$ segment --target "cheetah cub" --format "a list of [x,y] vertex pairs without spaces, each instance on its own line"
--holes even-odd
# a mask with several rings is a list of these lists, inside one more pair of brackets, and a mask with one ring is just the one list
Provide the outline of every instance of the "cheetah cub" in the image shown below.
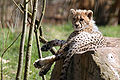
[[72,21],[72,22],[74,30],[70,35],[66,41],[62,40],[57,40],[57,39],[50,41],[44,45],[43,45],[41,49],[42,51],[46,51],[50,50],[53,46],[60,46],[60,48],[55,55],[48,57],[36,60],[34,64],[35,67],[37,68],[41,68],[46,65],[54,62],[57,60],[64,59],[63,65],[60,77],[60,80],[67,80],[67,73],[68,67],[70,63],[71,57],[75,54],[82,54],[86,52],[87,51],[92,51],[90,50],[94,51],[98,48],[100,47],[104,47],[105,45],[105,40],[101,33],[98,29],[93,19],[93,12],[90,10],[82,10],[80,9],[76,10],[72,9],[70,10]]

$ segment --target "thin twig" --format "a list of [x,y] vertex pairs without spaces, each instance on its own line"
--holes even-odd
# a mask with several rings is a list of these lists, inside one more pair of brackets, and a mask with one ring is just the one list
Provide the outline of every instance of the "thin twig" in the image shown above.
[[[15,5],[20,11],[20,12],[24,14],[24,12],[25,10],[23,5],[21,3],[19,8],[19,5],[13,0],[12,0]],[[28,17],[32,18],[32,13],[30,13],[27,9],[26,13],[27,11]],[[35,23],[38,23],[38,20],[36,20]],[[29,19],[27,19],[29,23],[30,25],[30,23]]]
[[35,31],[34,29],[36,40],[37,45],[38,53],[39,58],[42,58],[41,50],[40,49],[42,48],[40,48],[39,35],[38,29],[36,29],[37,25],[35,25]]
[[37,28],[39,29],[40,35],[41,37],[43,35],[42,30],[42,26],[41,25],[45,11],[46,0],[43,0],[43,9],[42,10],[40,19],[38,23],[38,27]]
[[16,0],[12,0],[13,2],[22,13],[24,13],[24,12],[15,1]]
[[[30,18],[32,18],[32,13],[29,11],[27,11],[29,19]],[[39,20],[37,18],[35,21],[36,26],[37,25],[38,25]],[[23,11],[24,11],[24,7],[21,3],[20,6],[22,10]]]
[[6,52],[17,40],[21,34],[20,32],[19,34],[13,42],[4,50],[1,56],[2,58]]
[[3,67],[2,59],[7,50],[12,47],[12,46],[18,39],[20,35],[21,37],[21,33],[19,33],[19,34],[13,42],[4,50],[1,56],[1,80],[3,80],[3,70],[2,65]]
[[2,57],[1,59],[1,80],[3,80],[3,68],[2,61]]
[[[38,23],[37,29],[38,29],[42,26],[41,25],[45,12],[46,4],[46,0],[43,0],[43,3],[41,15]],[[39,35],[42,36],[42,35],[43,34]]]

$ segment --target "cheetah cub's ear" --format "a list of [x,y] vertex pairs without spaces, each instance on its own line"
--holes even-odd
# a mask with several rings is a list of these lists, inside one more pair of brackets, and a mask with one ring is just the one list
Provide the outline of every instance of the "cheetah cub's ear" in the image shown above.
[[93,12],[90,10],[89,9],[86,13],[86,14],[90,20],[93,18]]
[[70,9],[70,14],[73,15],[77,12],[73,9]]

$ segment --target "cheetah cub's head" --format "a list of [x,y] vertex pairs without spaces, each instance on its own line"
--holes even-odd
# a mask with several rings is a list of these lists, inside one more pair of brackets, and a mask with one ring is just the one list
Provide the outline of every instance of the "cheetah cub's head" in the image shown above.
[[78,31],[87,27],[90,26],[91,19],[92,21],[93,19],[92,20],[93,16],[93,12],[90,10],[79,10],[81,9],[77,10],[71,9],[70,12],[71,14],[73,27],[75,31]]

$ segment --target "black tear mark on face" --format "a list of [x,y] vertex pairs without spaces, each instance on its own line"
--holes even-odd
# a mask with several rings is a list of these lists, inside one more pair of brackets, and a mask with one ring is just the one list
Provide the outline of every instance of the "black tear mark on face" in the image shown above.
[[85,19],[80,18],[82,19],[79,20],[80,22],[84,20]]
[[75,24],[76,28],[78,28],[79,24]]

